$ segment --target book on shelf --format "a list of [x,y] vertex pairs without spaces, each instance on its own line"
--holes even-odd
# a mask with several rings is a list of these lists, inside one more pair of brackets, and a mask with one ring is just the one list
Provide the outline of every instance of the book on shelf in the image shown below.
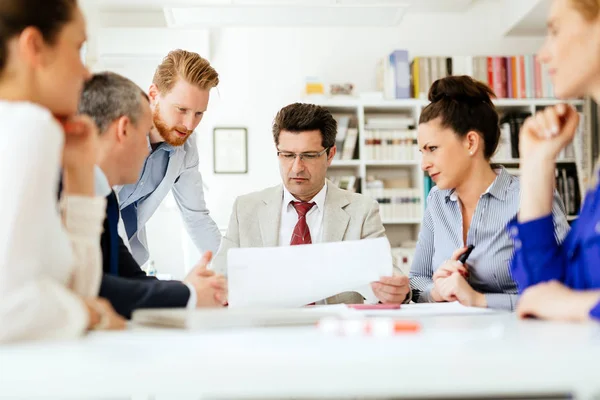
[[406,220],[414,221],[416,219],[421,219],[423,207],[422,204],[422,194],[420,189],[412,187],[411,182],[411,172],[408,170],[400,170],[395,172],[393,176],[383,177],[372,175],[368,176],[365,187],[365,194],[376,200],[379,204],[381,218],[384,223],[389,222],[402,222]]
[[[574,154],[576,162],[576,169],[579,187],[579,191],[581,198],[584,198],[586,189],[590,183],[590,179],[593,173],[593,166],[594,162],[592,156],[592,137],[596,137],[596,136],[590,123],[592,118],[586,118],[586,113],[580,113],[580,119],[577,133],[576,133],[572,143],[574,150]],[[583,133],[587,131],[587,136]]]
[[390,221],[416,220],[422,218],[422,208],[420,190],[413,188],[407,188],[403,189],[397,188],[368,188],[365,193],[374,199],[379,203],[380,215],[383,222]]
[[547,66],[541,63],[536,55],[528,54],[526,55],[502,56],[465,56],[443,57],[415,57],[411,63],[412,79],[412,93],[415,98],[426,99],[429,88],[436,80],[452,75],[468,75],[479,81],[486,83],[495,93],[498,98],[526,99],[531,98],[553,98],[554,94]]
[[393,98],[398,99],[407,98],[411,98],[409,60],[408,51],[404,50],[395,50],[386,57],[380,59],[377,65],[376,84],[378,90],[384,93],[384,98]]
[[415,119],[409,116],[384,116],[379,115],[365,117],[366,120],[364,132],[364,159],[370,161],[374,160],[391,161],[414,161],[418,159],[417,133],[415,126]]
[[[497,150],[492,160],[507,161],[517,163],[520,156],[519,151],[519,138],[520,130],[527,117],[531,115],[530,113],[516,112],[511,112],[501,115],[499,123],[500,125],[500,138]],[[575,143],[571,142],[558,154],[557,161],[576,160]],[[575,136],[583,136],[583,129],[584,125],[581,123]],[[580,116],[583,120],[583,115]]]
[[358,140],[358,121],[356,115],[350,114],[341,114],[343,115],[334,114],[337,124],[336,144],[337,150],[334,160],[346,160],[357,159],[359,158],[357,142]]
[[581,204],[581,200],[579,184],[576,167],[572,164],[562,164],[557,166],[555,172],[556,188],[562,200],[565,207],[565,210],[568,216],[574,216],[579,214]]
[[330,181],[341,189],[350,191],[351,192],[360,192],[359,187],[360,189],[360,178],[356,176],[352,175],[336,175],[334,176],[329,176],[328,178]]
[[519,153],[518,142],[520,130],[527,117],[531,115],[530,113],[516,112],[510,112],[500,116],[499,124],[500,126],[500,138],[498,147],[496,152],[494,158],[502,160],[519,159]]
[[531,98],[554,98],[554,93],[549,76],[548,67],[539,61],[538,56],[531,54],[503,56],[459,56],[415,57],[409,62],[409,53],[405,50],[395,50],[387,56],[381,59],[377,66],[377,86],[386,99],[396,99],[411,98],[426,99],[430,86],[438,79],[453,75],[470,75],[475,79],[485,83],[493,90],[498,98],[526,99]]

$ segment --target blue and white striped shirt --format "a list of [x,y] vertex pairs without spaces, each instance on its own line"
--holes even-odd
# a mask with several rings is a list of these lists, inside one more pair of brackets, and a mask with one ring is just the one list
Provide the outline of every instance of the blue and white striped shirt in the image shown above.
[[[455,250],[470,244],[475,246],[468,260],[469,272],[469,283],[473,289],[485,295],[489,308],[514,310],[518,297],[517,286],[510,272],[510,262],[513,256],[513,242],[506,229],[507,225],[516,215],[519,209],[520,186],[518,178],[509,174],[503,167],[496,171],[497,177],[485,193],[481,195],[473,216],[467,235],[467,244],[463,243],[463,230],[461,206],[454,190],[441,190],[435,187],[430,192],[424,217],[410,274],[412,288],[420,291],[417,302],[434,302],[429,293],[433,286],[432,276],[442,263],[449,259]],[[555,234],[560,243],[568,232],[569,228],[562,201],[555,190],[553,209]]]

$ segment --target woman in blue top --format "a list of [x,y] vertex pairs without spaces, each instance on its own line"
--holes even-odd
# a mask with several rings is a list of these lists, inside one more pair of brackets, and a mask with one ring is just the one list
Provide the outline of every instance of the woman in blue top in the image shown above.
[[[544,110],[526,121],[520,133],[520,152],[522,159],[522,180],[521,204],[518,219],[509,226],[509,231],[514,239],[516,251],[512,266],[513,275],[523,293],[517,308],[519,315],[558,320],[586,320],[590,318],[600,319],[600,208],[600,189],[596,177],[594,187],[589,190],[578,220],[562,244],[558,244],[552,233],[552,198],[556,155],[573,139],[579,120],[578,113],[571,106],[559,105]],[[550,11],[547,39],[539,54],[540,61],[548,64],[556,95],[560,98],[569,98],[590,94],[596,102],[600,101],[600,0],[555,0]]]

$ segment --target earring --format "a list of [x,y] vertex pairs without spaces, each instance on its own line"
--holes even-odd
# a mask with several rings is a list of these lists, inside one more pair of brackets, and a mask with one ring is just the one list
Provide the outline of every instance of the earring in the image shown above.
[[468,153],[472,156],[473,154],[472,150],[471,152]]

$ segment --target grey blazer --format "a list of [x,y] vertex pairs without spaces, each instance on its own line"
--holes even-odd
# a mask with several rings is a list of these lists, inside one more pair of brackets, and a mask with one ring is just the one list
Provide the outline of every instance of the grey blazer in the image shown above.
[[[249,194],[238,197],[234,204],[227,232],[221,243],[221,246],[212,263],[212,269],[221,274],[227,275],[227,252],[230,248],[247,247],[274,247],[278,245],[283,194],[283,186],[280,185]],[[378,203],[369,197],[339,189],[336,185],[328,181],[328,186],[324,209],[322,242],[331,242],[375,238],[385,236],[385,230],[380,217]],[[327,304],[345,303],[350,304],[361,303],[365,300],[358,292],[345,292],[326,299]]]

